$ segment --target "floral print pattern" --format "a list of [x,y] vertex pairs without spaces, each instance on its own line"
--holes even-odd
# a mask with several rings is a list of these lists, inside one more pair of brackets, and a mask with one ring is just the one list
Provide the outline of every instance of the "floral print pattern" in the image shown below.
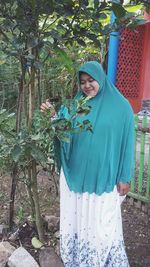
[[[99,255],[98,250],[92,246],[89,241],[81,240],[79,243],[77,234],[75,234],[72,238],[67,235],[66,236],[61,243],[61,248],[60,246],[61,253],[65,267],[118,267],[129,267],[129,265],[128,260],[126,255],[123,241],[121,241],[117,243],[112,244],[111,250],[110,251],[103,265],[101,265],[102,259],[105,258],[105,254],[107,250],[107,248],[102,251],[102,255]],[[62,236],[61,239],[62,241]]]
[[105,193],[100,196],[94,194],[84,193],[82,194],[71,192],[68,187],[63,173],[61,173],[60,182],[60,250],[62,259],[65,267],[129,267],[129,265],[125,250],[123,238],[122,227],[121,209],[120,206],[122,200],[119,195],[116,188],[110,193]]

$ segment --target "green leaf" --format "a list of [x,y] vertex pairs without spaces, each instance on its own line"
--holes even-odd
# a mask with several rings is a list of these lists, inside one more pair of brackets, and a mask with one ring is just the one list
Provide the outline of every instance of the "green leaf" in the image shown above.
[[85,47],[86,45],[86,43],[81,39],[77,39],[78,44]]
[[30,136],[32,140],[37,141],[41,139],[41,134],[39,132],[38,134],[32,135]]
[[10,118],[15,116],[15,113],[11,113],[6,117]]
[[88,126],[86,130],[91,132],[92,134],[93,132],[93,128],[91,124],[89,127]]
[[119,4],[113,3],[112,6],[112,10],[117,18],[121,18],[125,16],[127,12],[123,7],[123,6]]
[[68,70],[70,73],[71,68],[72,70],[73,64],[71,57],[69,57],[69,55],[62,49],[58,47],[55,49],[55,51],[59,57],[60,61],[61,60]]
[[94,8],[98,8],[99,4],[99,0],[94,0]]
[[33,237],[31,241],[32,245],[35,249],[40,249],[44,244],[39,240],[35,237]]
[[0,60],[0,65],[2,65],[6,63],[6,61],[4,60]]
[[103,20],[107,19],[107,14],[103,12],[99,14],[99,19]]
[[136,12],[142,9],[143,7],[143,5],[142,4],[138,5],[130,5],[130,4],[124,8],[129,12]]
[[38,11],[40,15],[46,14],[50,14],[49,15],[53,13],[54,11],[54,5],[55,1],[51,0],[42,0],[41,2],[40,0],[40,4],[39,2],[37,9],[38,7]]
[[0,135],[0,145],[3,145],[5,140],[4,136],[2,135]]
[[11,151],[11,155],[14,161],[17,162],[18,162],[21,155],[21,153],[22,151],[20,146],[19,145],[15,145]]
[[133,26],[138,26],[143,25],[150,22],[150,21],[148,21],[144,19],[136,19],[135,21],[131,22],[131,27],[133,23]]
[[2,109],[1,111],[0,109],[0,115],[6,112],[6,109]]
[[38,162],[46,162],[47,160],[47,158],[45,154],[42,150],[42,149],[39,148],[39,147],[32,144],[31,147],[31,154],[34,159]]
[[88,120],[84,120],[83,123],[85,125],[89,124],[91,122]]
[[82,110],[78,112],[78,115],[83,116],[87,115],[90,111],[88,108],[83,110]]

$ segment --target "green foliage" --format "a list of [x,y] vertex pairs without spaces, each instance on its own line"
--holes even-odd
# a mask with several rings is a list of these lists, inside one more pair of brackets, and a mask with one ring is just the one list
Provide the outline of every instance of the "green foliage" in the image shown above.
[[[66,141],[69,142],[69,133],[78,133],[82,131],[88,130],[92,131],[92,126],[88,120],[83,121],[83,123],[78,123],[77,117],[81,115],[85,115],[90,111],[90,107],[87,106],[86,103],[89,98],[87,96],[86,98],[82,98],[75,102],[74,105],[68,103],[69,115],[69,119],[51,119],[51,110],[50,108],[46,114],[44,114],[38,110],[35,113],[32,123],[32,127],[29,129],[22,129],[19,133],[15,133],[14,128],[10,123],[15,114],[8,114],[6,110],[2,110],[0,113],[0,158],[1,164],[6,162],[13,163],[13,162],[18,163],[20,167],[20,172],[27,168],[30,163],[29,160],[31,158],[35,159],[37,163],[43,166],[49,163],[49,158],[54,159],[54,146],[53,142],[55,137],[62,141]],[[72,122],[77,120],[76,125]]]
[[116,17],[115,21],[113,23],[109,24],[109,23],[104,27],[103,34],[108,34],[111,32],[119,31],[125,28],[135,29],[138,25],[141,25],[146,23],[146,21],[136,12],[143,9],[143,5],[139,5],[137,9],[134,5],[134,8],[132,8],[132,5],[128,6],[127,7],[117,3],[117,1],[111,1],[113,2],[111,8]]
[[[143,20],[139,20],[136,13],[127,11],[122,5],[103,1],[50,1],[46,0],[38,1],[24,0],[26,1],[14,0],[9,1],[1,0],[0,16],[1,14],[0,26],[1,38],[0,42],[2,51],[12,58],[15,58],[18,66],[17,76],[11,84],[11,88],[7,93],[7,99],[9,96],[9,103],[3,107],[11,108],[17,99],[17,91],[19,86],[19,81],[23,78],[26,89],[32,79],[30,71],[33,67],[37,76],[42,74],[41,81],[46,77],[46,86],[40,83],[36,89],[35,96],[39,101],[35,103],[35,107],[39,104],[41,97],[36,95],[40,94],[44,97],[49,95],[52,96],[71,97],[74,93],[72,88],[76,85],[71,82],[79,62],[85,59],[90,59],[89,55],[95,50],[95,58],[97,58],[101,48],[100,61],[103,63],[105,61],[107,37],[111,31],[119,30],[125,27],[134,27],[144,22]],[[117,17],[115,23],[109,24],[110,12],[113,11]],[[6,103],[5,91],[7,87],[3,84],[3,90],[1,93],[3,101],[2,106]],[[2,62],[9,61],[7,56]],[[75,55],[73,49],[77,51]],[[50,76],[53,71],[54,76]],[[50,93],[47,93],[49,87]],[[5,75],[3,70],[2,76]],[[62,81],[63,76],[66,78]]]
[[[135,12],[130,16],[123,6],[115,3],[111,4],[105,1],[101,2],[97,1],[49,1],[45,0],[39,1],[23,0],[25,1],[16,0],[8,1],[2,0],[0,12],[1,16],[1,23],[0,30],[3,40],[2,42],[4,50],[12,56],[19,58],[20,56],[24,58],[24,68],[34,65],[38,69],[40,65],[35,55],[31,54],[30,50],[34,48],[38,48],[38,52],[42,51],[44,48],[49,47],[49,51],[53,50],[57,52],[60,47],[64,48],[64,46],[72,46],[74,42],[81,46],[86,46],[88,39],[91,45],[93,42],[95,46],[101,47],[100,35],[108,34],[108,27],[105,28],[105,20],[110,15],[110,11],[113,10],[117,18],[116,23],[109,27],[109,31],[114,31],[114,28],[118,29],[120,23],[120,19],[123,21],[128,19],[132,20],[131,17],[136,17]],[[66,62],[69,62],[67,57],[61,53],[61,57],[65,58]],[[8,46],[4,45],[3,41],[6,42]],[[122,23],[123,28],[127,25]]]
[[141,4],[146,7],[145,8],[145,9],[148,14],[150,14],[150,0],[134,0],[131,2],[135,4],[136,5]]
[[25,219],[25,212],[22,206],[20,207],[19,207],[17,211],[17,215],[16,216],[19,221],[19,223],[23,222]]

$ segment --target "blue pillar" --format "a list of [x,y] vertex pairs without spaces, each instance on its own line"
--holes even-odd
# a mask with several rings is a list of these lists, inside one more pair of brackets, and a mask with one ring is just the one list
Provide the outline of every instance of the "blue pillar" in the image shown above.
[[[112,32],[110,35],[108,51],[108,65],[107,74],[109,78],[115,86],[116,81],[117,71],[118,55],[119,44],[120,40],[119,35],[121,33],[117,32]],[[113,12],[111,18],[111,23],[113,23],[114,22],[116,17],[115,16]]]

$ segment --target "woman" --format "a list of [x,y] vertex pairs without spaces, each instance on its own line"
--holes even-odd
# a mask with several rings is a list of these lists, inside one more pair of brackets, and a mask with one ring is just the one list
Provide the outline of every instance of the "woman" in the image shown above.
[[[70,143],[61,142],[61,161],[62,167],[60,177],[60,244],[61,256],[64,263],[65,267],[125,267],[129,266],[128,260],[125,251],[122,232],[121,209],[120,204],[129,190],[129,183],[133,175],[133,161],[134,133],[134,119],[132,110],[128,102],[108,79],[99,63],[95,61],[89,61],[79,68],[78,77],[80,86],[80,90],[75,98],[78,99],[84,95],[91,96],[87,104],[91,106],[91,110],[87,115],[78,118],[79,123],[88,118],[93,127],[93,133],[85,131],[79,134],[72,134]],[[60,112],[59,116],[63,117],[67,117],[67,111],[65,107]],[[45,103],[40,107],[43,111],[47,108]]]

